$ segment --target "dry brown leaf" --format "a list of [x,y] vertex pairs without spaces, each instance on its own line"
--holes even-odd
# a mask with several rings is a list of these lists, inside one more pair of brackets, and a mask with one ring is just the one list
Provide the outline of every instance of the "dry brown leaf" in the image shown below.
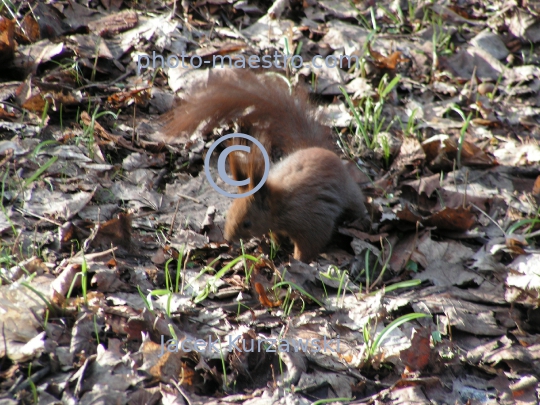
[[128,91],[121,92],[111,95],[107,98],[107,102],[115,109],[124,108],[134,103],[140,106],[145,106],[148,101],[150,97],[150,92],[148,88],[140,89]]
[[415,371],[422,371],[429,363],[431,353],[430,342],[430,331],[426,328],[419,329],[421,330],[414,329],[414,334],[411,340],[411,347],[400,352],[400,357],[402,361],[406,366]]
[[112,244],[116,246],[122,246],[126,248],[131,248],[132,215],[128,214],[120,213],[117,218],[114,218],[100,225],[97,233],[92,243],[93,246],[97,246],[108,247]]
[[361,240],[373,242],[373,243],[378,242],[382,239],[389,237],[387,233],[374,234],[370,234],[357,230],[359,229],[351,228],[339,227],[338,232],[345,235],[357,238]]
[[415,250],[417,241],[419,237],[415,232],[399,238],[397,242],[392,249],[392,255],[389,262],[391,267],[395,272],[399,272],[404,269],[407,264],[411,258]]
[[120,276],[118,272],[114,270],[105,269],[97,270],[91,280],[91,285],[95,285],[98,291],[105,293],[115,292],[121,290],[129,290],[128,286],[124,282],[120,280]]
[[453,240],[442,242],[435,241],[431,239],[431,232],[427,231],[417,240],[416,249],[413,253],[411,259],[412,260],[420,264],[422,267],[427,268],[429,264],[435,261],[442,261],[448,263],[462,263],[463,261],[473,257],[473,250]]
[[[138,311],[135,310],[129,306],[125,305],[121,305],[110,308],[105,308],[105,323],[111,327],[114,333],[119,333],[117,334],[124,335],[129,334],[129,328],[128,321],[130,317],[138,315]],[[138,335],[134,338],[140,339],[142,330],[140,330],[135,334]],[[128,339],[132,339],[134,336],[128,336]]]
[[422,217],[416,214],[411,211],[409,206],[405,206],[404,208],[396,213],[396,216],[401,220],[409,222],[415,224],[418,222],[422,222]]
[[214,220],[216,216],[216,208],[213,206],[209,206],[206,212],[205,220],[203,220],[202,227],[203,232],[207,235],[210,242],[220,242],[224,241],[224,236],[223,231],[221,227],[214,223]]
[[412,165],[417,166],[424,162],[426,158],[426,155],[419,141],[416,138],[406,137],[400,147],[398,155],[392,164],[392,168],[400,169],[407,165]]
[[424,206],[419,204],[420,207],[428,210],[439,211],[448,208],[458,209],[473,204],[485,211],[489,209],[488,208],[493,201],[493,198],[486,197],[481,195],[477,196],[471,191],[469,189],[467,194],[460,192],[452,191],[452,187],[445,187],[447,188],[437,190],[437,203],[434,205]]
[[43,98],[42,94],[36,94],[31,97],[24,102],[21,106],[23,108],[37,113],[41,113],[45,110],[46,104],[47,104],[45,99]]
[[81,114],[81,119],[85,125],[93,125],[96,134],[105,139],[112,141],[121,146],[125,148],[136,152],[145,153],[145,151],[137,148],[133,147],[130,142],[125,139],[121,136],[118,136],[111,134],[107,131],[96,121],[95,122],[85,110]]
[[450,5],[449,4],[448,9],[452,11],[458,15],[466,19],[470,19],[471,18],[467,10],[467,9],[464,8],[457,5]]
[[46,97],[49,101],[49,104],[54,103],[55,106],[68,106],[79,105],[82,101],[81,97],[74,95],[73,92],[61,91],[50,91],[46,93]]
[[395,70],[399,62],[405,62],[409,59],[401,57],[401,52],[397,51],[393,52],[390,56],[386,57],[379,52],[375,51],[371,48],[371,45],[368,41],[367,47],[369,52],[371,56],[374,60],[374,64],[381,69],[386,69]]
[[19,34],[26,43],[33,43],[37,41],[41,38],[40,28],[38,23],[32,14],[28,13],[24,18],[21,23],[20,31]]
[[497,164],[496,160],[488,155],[483,151],[475,145],[468,141],[464,140],[461,153],[462,153],[461,158],[462,164],[472,166],[476,165],[489,166]]
[[118,13],[108,15],[96,20],[91,21],[87,24],[90,31],[104,37],[119,33],[135,27],[138,22],[138,14],[133,10],[124,10]]
[[404,182],[401,184],[409,186],[415,189],[418,194],[426,193],[424,194],[428,197],[430,197],[434,191],[440,187],[441,179],[440,174],[436,174],[431,176],[425,176],[418,179]]
[[[212,60],[214,56],[220,55],[221,56],[233,54],[240,52],[247,47],[244,43],[229,43],[224,45],[217,49],[209,48],[211,49],[202,49],[196,54],[205,60]],[[231,56],[232,64],[236,60],[235,56]],[[226,58],[225,61],[229,61]]]
[[[140,369],[148,372],[154,378],[163,382],[168,383],[171,379],[178,380],[182,380],[182,385],[186,385],[190,386],[194,384],[194,380],[196,373],[181,360],[182,354],[181,350],[175,353],[174,348],[164,347],[163,353],[161,344],[155,343],[148,339],[142,343],[140,351],[143,355],[143,364]],[[164,345],[169,338],[164,338]],[[179,343],[175,341],[174,343]]]
[[0,21],[0,62],[4,63],[12,59],[15,49],[14,33],[15,29],[15,23],[11,20],[1,16]]
[[479,286],[484,279],[474,271],[466,269],[461,263],[453,263],[440,259],[429,260],[429,261],[424,271],[414,275],[413,278],[421,280],[430,280],[434,285],[442,287],[457,286],[467,285],[473,283]]
[[[465,300],[459,295],[462,290],[457,287],[448,287],[444,290],[437,286],[430,288],[433,290],[431,295],[422,297],[422,307],[427,307],[432,314],[439,313],[443,313],[447,316],[449,324],[459,330],[477,335],[494,336],[500,336],[506,334],[507,328],[499,324],[495,317],[496,311],[507,311],[507,309],[491,305],[483,305]],[[428,288],[425,292],[430,291]]]
[[470,207],[466,208],[460,207],[456,209],[448,207],[434,214],[425,220],[425,225],[430,226],[435,226],[439,229],[454,230],[464,232],[472,228],[476,222],[476,215],[471,212]]
[[501,125],[502,124],[498,121],[491,120],[489,119],[479,118],[475,118],[471,120],[473,124],[485,126],[490,127],[500,127]]
[[95,324],[103,324],[103,318],[95,315],[90,311],[83,311],[78,316],[73,328],[70,346],[70,354],[73,356],[81,356],[83,352],[86,357],[96,353],[97,343],[97,338],[95,334]]
[[536,179],[532,190],[532,194],[536,196],[540,196],[540,174]]
[[[444,140],[448,139],[448,135],[437,135],[439,136],[434,136],[422,142],[422,146],[425,153],[427,162],[432,162],[441,155],[444,151]],[[454,149],[457,150],[457,148]]]
[[131,316],[128,320],[124,326],[124,331],[127,335],[127,340],[137,340],[141,339],[142,333],[146,331],[146,325],[145,321],[135,316]]
[[0,120],[5,121],[9,121],[13,122],[17,119],[17,115],[14,113],[6,111],[3,107],[0,107]]
[[81,265],[77,264],[69,264],[57,277],[51,284],[51,287],[59,294],[64,297],[65,297],[71,287],[76,288],[80,287],[81,283],[82,277],[78,276],[76,281],[75,279],[76,275],[81,271]]
[[54,57],[62,53],[64,49],[64,43],[62,42],[54,43],[47,39],[45,39],[26,46],[20,46],[17,53],[16,53],[12,63],[14,68],[20,69],[24,69],[29,72],[36,73],[40,64],[48,62]]
[[101,4],[108,10],[119,10],[123,3],[123,0],[101,0]]
[[39,1],[33,9],[33,13],[36,17],[40,29],[41,37],[53,39],[66,33],[70,28],[63,20],[64,17],[58,9],[51,4]]
[[269,308],[277,307],[281,305],[281,301],[274,302],[269,299],[267,295],[264,287],[261,283],[255,282],[254,287],[259,297],[259,301],[264,307]]
[[154,264],[159,265],[160,265],[166,262],[167,260],[163,249],[161,248],[160,247],[152,257],[151,259]]
[[[451,168],[454,160],[457,160],[459,150],[457,137],[450,137],[446,135],[440,135],[431,138],[423,142],[422,146],[427,157],[427,161],[432,165],[439,167],[446,167]],[[475,145],[465,139],[462,146],[461,153],[461,164],[471,166],[490,166],[498,164],[497,161]]]
[[[397,151],[392,141],[392,167],[381,166],[382,156],[349,149],[361,160],[348,165],[352,177],[367,190],[372,232],[352,223],[339,231],[353,237],[310,265],[288,260],[283,252],[254,266],[249,291],[241,263],[217,281],[207,269],[215,257],[227,262],[241,253],[223,242],[221,230],[230,201],[210,188],[202,171],[205,152],[221,131],[176,139],[177,145],[148,140],[159,128],[156,114],[170,110],[172,91],[188,89],[190,83],[203,81],[208,69],[171,69],[152,75],[152,70],[129,74],[140,52],[199,55],[205,64],[215,56],[271,55],[284,36],[302,56],[346,54],[360,58],[371,34],[354,20],[359,11],[369,18],[369,3],[357,9],[339,0],[305,1],[300,5],[278,0],[284,14],[274,20],[267,4],[225,0],[178,1],[175,16],[158,1],[133,10],[121,0],[24,3],[16,11],[15,31],[11,41],[15,50],[0,89],[0,165],[7,181],[0,221],[0,238],[7,248],[1,259],[0,277],[38,273],[24,279],[62,310],[47,317],[43,301],[19,281],[0,285],[0,359],[6,349],[9,358],[0,367],[0,392],[25,403],[32,402],[27,383],[30,361],[34,381],[49,388],[39,391],[39,402],[158,404],[277,401],[302,402],[331,398],[378,398],[392,404],[415,402],[465,403],[479,399],[500,403],[536,403],[540,321],[536,245],[528,233],[505,235],[492,221],[505,228],[515,221],[535,218],[536,207],[531,191],[540,198],[540,149],[534,139],[539,137],[540,73],[529,45],[540,43],[538,16],[521,4],[496,10],[500,24],[489,24],[490,8],[432,4],[417,8],[405,23],[379,11],[373,15],[382,33],[370,47],[364,76],[336,68],[290,70],[290,83],[306,82],[327,126],[337,126],[344,142],[354,139],[338,85],[342,85],[360,108],[367,97],[375,97],[382,70],[401,73],[398,99],[384,99],[383,116],[391,134],[404,142]],[[222,342],[240,335],[248,348],[261,335],[313,339],[341,335],[340,353],[282,353],[272,356],[256,353],[172,353],[159,359],[161,334],[168,340],[172,334],[204,338],[217,333]],[[270,290],[277,280],[293,283],[313,297],[324,298],[330,312],[293,307],[287,320],[272,306],[288,292]],[[385,261],[383,254],[390,257],[387,286],[418,276],[437,284],[358,297],[367,269],[372,282]],[[376,338],[391,318],[412,312],[432,312],[438,319],[404,324],[383,341],[373,363],[366,363],[363,331]],[[151,298],[152,312],[141,296],[165,287],[163,264],[185,247],[181,293]],[[461,119],[448,109],[455,105],[479,115],[470,123],[460,156],[463,169],[456,170]],[[88,306],[81,292],[79,275],[69,302],[63,299],[82,267],[81,245],[89,268]],[[114,126],[106,115],[93,125],[95,136],[86,142],[84,132],[98,103],[101,111],[123,109]],[[73,337],[97,347],[98,354],[71,359],[70,344]],[[418,323],[441,331],[443,341],[430,350],[428,329],[410,335]],[[152,215],[133,215],[133,228],[112,215],[129,207],[134,213],[150,207]],[[267,243],[254,239],[243,244],[247,254],[269,253]],[[398,117],[404,124],[414,110],[414,136],[401,137]],[[462,362],[450,359],[452,373],[438,360],[458,346]],[[151,335],[156,353],[154,360],[139,342],[144,331]],[[216,290],[197,306],[191,300],[215,281]],[[131,239],[140,249],[109,251],[110,246]],[[23,260],[41,251],[43,262],[39,266]],[[51,120],[39,129],[46,99]],[[427,13],[441,16],[442,26],[422,17]],[[37,172],[53,155],[59,159],[42,173]],[[156,378],[142,383],[139,366]],[[387,237],[393,251],[375,249]],[[280,398],[282,383],[296,388]],[[478,26],[462,36],[462,23]],[[338,95],[329,106],[319,96]],[[41,176],[26,187],[19,186],[35,174]],[[463,208],[471,205],[485,211],[487,215]],[[422,20],[422,29],[403,35]],[[421,148],[416,139],[432,136]],[[17,108],[25,103],[38,114]],[[145,20],[120,35],[140,17]],[[434,32],[440,41],[433,55]],[[159,90],[146,88],[153,79]],[[183,378],[184,388],[174,385]]]

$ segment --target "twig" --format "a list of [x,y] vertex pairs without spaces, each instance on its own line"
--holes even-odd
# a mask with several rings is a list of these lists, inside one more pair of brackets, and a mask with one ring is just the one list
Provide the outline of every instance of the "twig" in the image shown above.
[[506,233],[501,226],[484,211],[474,204],[472,202],[471,205],[482,213],[491,221],[502,231],[506,238],[507,234]]
[[185,280],[186,279],[185,274],[187,266],[188,260],[189,262],[189,258],[191,251],[192,250],[188,250],[186,255],[182,272],[182,277],[181,290],[180,288],[181,294],[184,294],[184,290]]
[[37,218],[51,223],[60,227],[62,226],[62,224],[56,221],[50,219],[20,208],[16,208],[16,211],[18,211],[24,215],[29,215]]
[[4,344],[4,350],[5,350],[3,358],[2,356],[2,361],[0,364],[0,365],[3,370],[4,363],[8,356],[7,342],[5,334],[5,324],[6,323],[2,322],[2,336]]
[[184,398],[188,404],[188,405],[192,405],[191,402],[188,397],[181,388],[178,384],[173,378],[172,380],[172,382],[180,393]]
[[462,204],[462,207],[465,208],[465,206],[467,198],[468,179],[469,175],[469,171],[467,169],[465,172],[465,187]]
[[129,69],[127,72],[115,79],[111,81],[104,83],[91,83],[77,88],[76,90],[80,90],[93,87],[100,87],[107,88],[120,81],[131,75],[134,71],[133,69]]
[[[105,256],[109,254],[113,254],[114,251],[118,249],[118,247],[114,247],[105,251],[91,254],[84,255],[87,262],[91,261],[102,256]],[[81,256],[81,251],[80,251],[68,261],[70,262],[68,263],[78,264],[82,264],[83,260]]]
[[[136,131],[136,103],[134,103],[133,106],[133,113],[132,132],[132,137],[131,142],[132,146],[135,145]],[[138,138],[137,141],[138,143]]]
[[169,239],[170,238],[172,234],[176,218],[177,213],[179,208],[180,200],[180,198],[179,198],[176,205],[175,212],[174,212],[170,227],[168,234]]
[[190,200],[196,203],[201,204],[201,201],[193,197],[188,196],[183,194],[178,194],[178,193],[176,194],[183,198]]
[[30,376],[20,384],[19,385],[14,387],[14,389],[10,392],[15,393],[16,393],[30,386],[30,380],[34,383],[36,383],[48,374],[49,374],[50,370],[50,366],[45,366],[44,368],[36,372]]
[[224,13],[221,13],[221,16],[225,22],[228,27],[237,35],[245,41],[251,47],[256,49],[256,45],[249,39],[239,31],[225,15]]

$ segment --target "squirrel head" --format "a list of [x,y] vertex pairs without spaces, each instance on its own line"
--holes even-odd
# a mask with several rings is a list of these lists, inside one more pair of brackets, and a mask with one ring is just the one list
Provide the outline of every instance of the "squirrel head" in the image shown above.
[[241,239],[247,240],[254,236],[259,237],[268,232],[272,229],[271,216],[269,202],[266,198],[265,185],[256,193],[250,196],[234,200],[226,215],[225,232],[225,239],[229,241],[237,241]]
[[[272,219],[270,205],[270,199],[273,195],[267,182],[255,193],[247,197],[235,199],[228,211],[226,216],[225,231],[225,239],[229,241],[237,241],[240,239],[249,240],[252,236],[260,237],[272,229]],[[249,178],[250,182],[248,186],[239,187],[239,192],[243,193],[252,189],[261,182],[264,172],[264,160],[258,148],[252,148],[251,153],[235,152],[231,153],[229,162],[231,171],[234,179],[238,180]]]

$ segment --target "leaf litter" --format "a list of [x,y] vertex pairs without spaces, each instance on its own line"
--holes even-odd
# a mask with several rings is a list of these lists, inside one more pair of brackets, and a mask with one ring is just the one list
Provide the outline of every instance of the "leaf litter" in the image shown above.
[[[539,11],[535,3],[481,2],[341,2],[324,0],[259,2],[234,1],[150,2],[105,1],[53,3],[6,2],[0,13],[0,60],[3,64],[0,88],[0,393],[2,403],[245,404],[311,403],[320,400],[337,403],[505,403],[535,404],[540,401],[540,338],[538,234],[540,105]],[[369,231],[344,223],[334,244],[311,265],[290,260],[290,245],[276,246],[266,238],[247,240],[240,249],[224,242],[222,230],[229,201],[213,191],[204,177],[202,161],[212,142],[227,130],[226,126],[163,144],[159,116],[173,106],[175,96],[208,79],[206,68],[139,68],[140,55],[197,55],[205,62],[220,54],[234,60],[276,52],[301,55],[306,62],[314,55],[358,57],[361,66],[349,69],[288,66],[284,73],[292,83],[307,83],[346,157],[363,169],[354,176],[364,185],[373,225]],[[301,344],[319,339],[326,351],[298,350]],[[368,129],[371,146],[359,135],[361,125]],[[177,347],[188,340],[201,350]],[[357,121],[350,107],[358,110],[363,121]],[[413,320],[413,313],[429,315]],[[246,351],[252,344],[262,350]]]

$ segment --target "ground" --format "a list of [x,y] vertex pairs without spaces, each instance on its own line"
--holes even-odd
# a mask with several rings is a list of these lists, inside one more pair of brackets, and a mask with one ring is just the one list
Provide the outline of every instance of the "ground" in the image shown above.
[[[540,7],[536,2],[430,1],[343,1],[335,0],[243,1],[225,0],[173,1],[84,0],[65,2],[2,2],[0,9],[0,325],[0,403],[5,404],[226,404],[344,403],[537,404],[540,400],[540,254],[536,245],[539,235],[540,139]],[[344,222],[331,245],[310,265],[293,259],[290,242],[277,245],[265,237],[234,245],[223,240],[224,217],[231,201],[211,187],[204,173],[204,159],[214,140],[235,130],[234,123],[165,139],[163,115],[194,86],[206,82],[213,61],[249,70],[258,58],[277,54],[281,62],[271,68],[293,87],[307,88],[324,124],[332,128],[336,153],[355,166],[355,178],[362,186],[371,220],[368,228]]]

